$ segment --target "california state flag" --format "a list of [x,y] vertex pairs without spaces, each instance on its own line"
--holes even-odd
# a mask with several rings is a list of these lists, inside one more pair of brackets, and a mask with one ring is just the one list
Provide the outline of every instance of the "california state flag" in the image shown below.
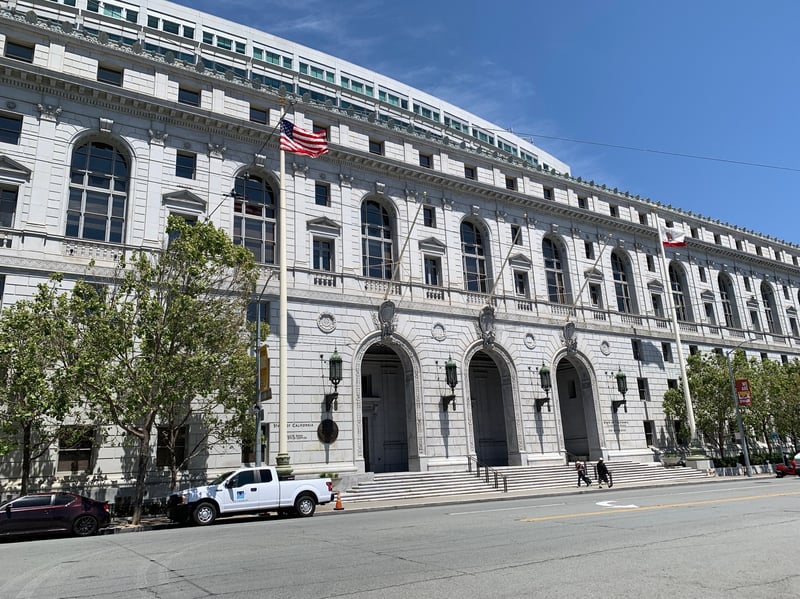
[[686,246],[685,233],[682,231],[671,227],[661,226],[661,240],[664,247],[673,247]]

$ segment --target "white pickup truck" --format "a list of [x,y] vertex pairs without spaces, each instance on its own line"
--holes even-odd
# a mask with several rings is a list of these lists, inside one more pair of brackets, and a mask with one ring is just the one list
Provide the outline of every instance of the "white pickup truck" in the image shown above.
[[170,496],[168,503],[169,518],[174,521],[184,523],[192,521],[199,525],[210,525],[219,517],[253,513],[277,512],[283,514],[293,513],[302,517],[313,516],[317,504],[324,504],[333,500],[332,481],[328,478],[293,480],[279,480],[275,466],[256,467],[244,467],[221,474],[207,485],[186,489]]

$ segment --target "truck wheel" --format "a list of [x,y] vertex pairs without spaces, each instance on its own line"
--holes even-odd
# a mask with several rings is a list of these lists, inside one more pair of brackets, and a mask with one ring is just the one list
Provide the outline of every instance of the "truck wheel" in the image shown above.
[[308,494],[301,494],[296,500],[294,505],[296,514],[300,517],[309,517],[314,514],[316,506],[316,502],[312,496]]
[[203,526],[212,524],[215,520],[217,515],[216,508],[209,502],[204,501],[198,504],[193,511],[193,520],[198,525]]

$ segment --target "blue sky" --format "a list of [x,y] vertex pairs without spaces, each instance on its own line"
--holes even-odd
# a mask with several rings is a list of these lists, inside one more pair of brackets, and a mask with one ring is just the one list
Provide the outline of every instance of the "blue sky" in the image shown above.
[[179,3],[258,28],[382,73],[462,107],[522,136],[571,165],[571,174],[800,245],[795,206],[800,183],[800,143],[799,93],[800,1],[777,0],[762,4],[737,0],[573,0],[565,2],[534,0],[401,0],[215,0],[183,0]]

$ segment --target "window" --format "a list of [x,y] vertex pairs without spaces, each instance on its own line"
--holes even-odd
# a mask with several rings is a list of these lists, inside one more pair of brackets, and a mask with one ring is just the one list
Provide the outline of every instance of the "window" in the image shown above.
[[625,313],[630,313],[634,311],[634,305],[632,298],[629,270],[630,271],[629,265],[626,257],[615,251],[611,255],[611,263],[617,301],[617,311]]
[[762,281],[761,288],[762,301],[764,306],[767,325],[767,328],[770,333],[778,335],[781,334],[780,324],[779,323],[775,316],[778,312],[773,289],[770,284],[765,281]]
[[789,289],[787,285],[783,284],[782,287],[784,297],[786,300],[790,300],[790,294]]
[[263,124],[267,124],[268,120],[268,115],[267,111],[262,109],[256,108],[251,106],[249,120],[252,122]]
[[667,385],[668,389],[673,389],[677,390],[679,388],[678,381],[677,379],[667,379]]
[[643,225],[648,225],[648,215],[645,213],[640,213],[639,216],[639,223]]
[[178,151],[176,157],[176,164],[175,175],[182,178],[193,179],[195,178],[196,166],[196,162],[197,158],[196,154],[190,152]]
[[361,210],[362,258],[362,276],[388,280],[392,279],[393,261],[393,227],[388,211],[379,203],[373,200],[369,200],[362,203]]
[[369,152],[373,154],[380,155],[384,155],[384,146],[383,142],[373,140],[369,140]]
[[757,245],[755,249],[756,249],[756,253],[758,256],[762,256],[763,254],[763,252],[762,247]]
[[[195,215],[190,216],[188,215],[172,212],[171,211],[170,216],[174,216],[183,220],[186,224],[193,225],[197,224],[197,216]],[[168,232],[168,245],[170,245],[179,237],[179,233],[173,230]]]
[[[800,337],[800,331],[798,330],[798,326],[797,319],[791,315],[789,318],[789,322],[792,336],[796,338]],[[2,296],[0,293],[0,299]]]
[[750,315],[751,325],[754,331],[759,332],[761,331],[759,319],[758,315],[758,311],[753,309],[749,311]]
[[639,397],[640,401],[649,401],[650,397],[649,394],[649,390],[648,379],[639,377],[637,380],[637,385]]
[[266,301],[257,302],[253,301],[248,304],[246,317],[248,323],[256,323],[260,321],[262,324],[269,323],[270,307],[270,302]]
[[553,200],[554,198],[554,191],[552,187],[543,186],[543,196],[545,200]]
[[768,361],[769,359],[768,353],[764,352],[761,352],[760,355],[761,361],[764,362]]
[[[157,29],[159,26],[159,18],[154,16],[148,15],[147,21],[147,25],[148,27]],[[204,31],[204,42],[206,41],[205,38],[207,34]],[[97,4],[96,1],[95,4]]]
[[66,471],[73,472],[88,472],[92,470],[92,457],[95,432],[93,428],[84,426],[67,426],[60,432],[58,442],[58,459],[57,470],[62,472]]
[[643,421],[644,432],[645,436],[646,446],[652,446],[656,445],[655,423],[652,421]]
[[662,352],[663,358],[665,362],[673,362],[672,350],[671,343],[666,342],[662,342]]
[[428,154],[420,153],[419,156],[419,165],[425,168],[432,168],[433,162],[432,156]]
[[0,143],[18,144],[20,140],[23,120],[21,116],[17,115],[0,114]]
[[505,178],[505,183],[506,189],[511,190],[516,190],[517,188],[517,183],[516,178],[507,176]]
[[587,259],[594,259],[595,257],[594,246],[593,242],[589,241],[585,241],[584,243],[585,249],[585,255]]
[[0,274],[0,302],[1,304],[4,294],[4,290],[6,279],[6,275],[2,274]]
[[718,276],[718,282],[725,326],[738,328],[740,327],[739,316],[734,300],[733,286],[729,277],[723,273]]
[[677,320],[682,321],[686,321],[689,314],[687,310],[686,286],[683,272],[674,263],[669,265],[669,274],[671,289],[673,297],[673,303],[675,307]]
[[743,251],[743,241],[739,239],[738,238],[735,242],[736,249],[739,251]]
[[699,349],[697,345],[689,345],[690,356],[691,355],[696,355],[698,352],[699,354]]
[[697,227],[690,227],[690,234],[692,238],[697,239],[699,238],[699,231]]
[[512,243],[515,245],[523,245],[522,234],[521,226],[512,224],[510,227]]
[[714,307],[713,303],[709,302],[704,302],[704,308],[707,322],[711,325],[716,325],[716,319],[715,314]]
[[744,276],[743,279],[744,284],[746,291],[750,292],[752,291],[750,278],[748,276]]
[[114,146],[100,142],[90,142],[74,150],[70,170],[70,182],[66,229],[66,236],[91,240],[118,243],[122,242],[126,216],[128,181],[128,161]]
[[107,83],[117,86],[122,86],[123,80],[123,71],[119,69],[115,69],[110,67],[105,67],[101,65],[98,65],[97,74],[97,81]]
[[172,466],[172,455],[174,451],[174,464],[181,470],[186,469],[183,467],[186,459],[186,428],[185,426],[174,429],[168,426],[157,426],[157,443],[156,466],[160,468],[168,468]]
[[599,309],[603,309],[602,300],[602,295],[601,286],[596,283],[590,283],[588,286],[590,301],[592,306]]
[[528,272],[522,271],[514,271],[514,279],[515,291],[516,295],[522,297],[529,298]]
[[472,180],[476,180],[476,168],[472,166],[469,166],[465,165],[464,168],[464,174],[465,178]]
[[266,180],[256,175],[251,174],[246,178],[237,176],[234,186],[234,216],[233,239],[234,243],[242,245],[252,252],[257,263],[275,264],[276,222],[276,209],[275,196],[272,188]]
[[674,222],[671,220],[665,220],[665,226],[669,228],[673,228],[674,226]]
[[545,238],[542,243],[542,247],[548,292],[548,298],[550,302],[564,304],[569,303],[569,300],[565,283],[564,269],[562,263],[560,247],[551,238]]
[[331,206],[331,189],[330,184],[322,182],[315,182],[315,204],[321,206]]
[[10,41],[6,39],[5,49],[4,53],[5,57],[30,63],[33,62],[35,47]]
[[651,272],[655,272],[655,262],[654,257],[655,256],[647,254],[646,257],[647,269]]
[[707,282],[707,279],[705,267],[701,266],[698,267],[699,277],[701,282]]
[[610,216],[617,218],[619,217],[619,207],[616,205],[609,205]]
[[637,339],[632,339],[631,341],[632,355],[634,360],[641,361],[642,357],[641,346],[641,341]]
[[654,315],[658,318],[664,318],[664,314],[662,298],[660,294],[656,293],[651,293],[651,302],[653,307],[653,311]]
[[582,209],[587,209],[588,205],[588,198],[586,197],[579,196],[578,199],[578,207]]
[[715,233],[714,236],[714,243],[718,245],[720,245],[722,244],[721,239],[721,235],[717,233]]
[[461,225],[460,232],[463,261],[463,271],[465,290],[470,291],[484,293],[488,292],[488,285],[486,265],[486,256],[481,233],[476,225],[468,221],[464,221]]
[[431,228],[436,228],[436,212],[434,206],[425,205],[423,208],[423,226]]
[[432,286],[438,287],[442,285],[441,274],[441,261],[439,257],[424,256],[424,267],[425,285]]
[[320,271],[333,272],[334,268],[334,240],[319,238],[314,238],[313,243],[313,268]]
[[17,188],[0,188],[0,227],[12,228],[14,224],[18,193]]
[[200,107],[200,95],[199,91],[191,90],[181,87],[180,86],[178,96],[178,102],[188,105]]

